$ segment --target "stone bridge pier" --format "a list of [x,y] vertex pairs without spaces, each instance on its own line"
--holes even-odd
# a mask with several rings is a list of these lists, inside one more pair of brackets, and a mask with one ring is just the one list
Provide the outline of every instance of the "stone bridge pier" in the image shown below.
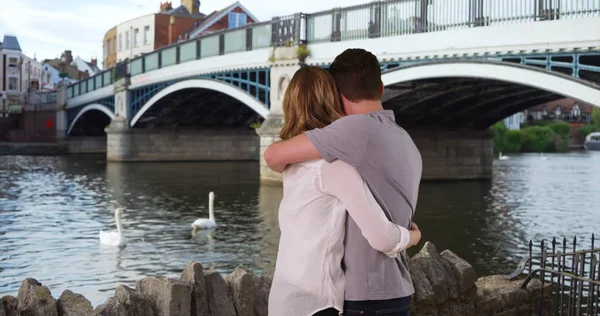
[[130,127],[129,120],[131,116],[129,104],[129,93],[127,82],[123,79],[115,83],[115,117],[105,131],[107,135],[107,161],[119,162],[152,161],[234,161],[259,160],[259,139],[254,131],[248,128],[243,129],[225,128],[179,129],[175,130],[158,128],[150,129],[134,128]]
[[[423,161],[423,167],[422,180],[429,180],[486,179],[492,177],[493,153],[493,133],[490,129],[484,130],[472,130],[468,129],[458,130],[432,129],[422,130],[408,128],[407,130],[420,150]],[[264,159],[264,153],[267,147],[276,141],[280,140],[279,133],[283,125],[282,97],[286,86],[280,83],[290,79],[299,66],[290,66],[272,67],[271,72],[271,112],[256,133],[260,136],[260,147],[261,181],[268,183],[282,183],[282,175],[271,170],[267,165]]]

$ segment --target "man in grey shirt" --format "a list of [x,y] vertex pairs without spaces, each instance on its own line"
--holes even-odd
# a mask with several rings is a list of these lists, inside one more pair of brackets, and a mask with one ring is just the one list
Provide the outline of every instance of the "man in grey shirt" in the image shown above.
[[[383,210],[391,221],[408,229],[419,230],[411,221],[416,205],[422,170],[422,160],[418,150],[408,133],[396,124],[394,113],[389,110],[384,110],[382,105],[383,87],[379,62],[373,54],[362,49],[348,49],[335,58],[330,67],[330,71],[340,91],[346,116],[321,129],[312,130],[289,140],[274,143],[265,151],[265,160],[274,171],[282,172],[287,164],[322,158],[329,162],[339,159],[357,168]],[[410,297],[415,292],[408,269],[408,259],[404,253],[393,259],[371,248],[354,221],[347,217],[344,261],[346,280],[344,314],[375,315],[375,311],[387,311],[386,315],[409,315]]]

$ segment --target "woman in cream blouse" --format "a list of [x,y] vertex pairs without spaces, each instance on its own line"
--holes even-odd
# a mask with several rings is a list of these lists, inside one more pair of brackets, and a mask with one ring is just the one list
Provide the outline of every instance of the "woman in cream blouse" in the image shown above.
[[[355,168],[339,160],[329,164],[322,159],[290,165],[283,173],[283,197],[279,210],[279,220],[281,235],[275,271],[269,299],[269,316],[312,316],[340,315],[343,310],[345,281],[341,264],[343,258],[346,211],[353,218],[372,247],[392,257],[412,244],[409,231],[389,221]],[[344,115],[335,82],[326,70],[318,67],[306,66],[297,71],[286,89],[283,102],[284,122],[280,135],[284,141],[305,131],[324,127]]]

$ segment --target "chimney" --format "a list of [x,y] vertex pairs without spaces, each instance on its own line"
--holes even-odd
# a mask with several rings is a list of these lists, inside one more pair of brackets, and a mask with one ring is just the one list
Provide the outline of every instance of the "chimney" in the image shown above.
[[175,16],[171,16],[170,18],[170,22],[168,32],[168,44],[170,45],[177,41],[177,29],[176,18]]
[[92,58],[91,60],[91,64],[95,66],[97,66],[97,58]]
[[72,51],[70,50],[65,50],[65,63],[68,65],[70,65],[73,60],[72,53]]
[[168,10],[172,9],[172,2],[168,2],[162,3],[161,1],[160,6],[160,12],[163,13],[167,12]]
[[181,0],[181,5],[186,7],[189,12],[193,15],[195,15],[199,14],[200,2],[199,0]]

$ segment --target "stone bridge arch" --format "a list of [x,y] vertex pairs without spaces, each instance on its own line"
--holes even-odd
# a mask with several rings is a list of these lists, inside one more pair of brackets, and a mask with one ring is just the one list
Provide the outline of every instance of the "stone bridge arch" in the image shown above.
[[110,120],[114,119],[115,115],[111,110],[106,107],[106,106],[99,103],[93,103],[83,107],[82,109],[78,111],[74,118],[70,123],[67,130],[67,134],[68,136],[71,132],[71,131],[81,117],[86,113],[90,111],[99,111],[103,113],[110,118]]
[[384,97],[384,107],[393,109],[400,118],[403,116],[420,125],[450,125],[454,127],[465,127],[482,129],[502,119],[532,106],[557,99],[568,97],[600,107],[600,85],[592,82],[557,72],[530,66],[490,60],[449,60],[420,63],[392,69],[383,73],[382,80],[386,90]]
[[269,109],[262,103],[253,96],[241,89],[230,84],[221,81],[209,79],[189,79],[172,84],[161,90],[149,99],[132,118],[130,123],[130,127],[133,127],[143,116],[149,109],[162,99],[175,92],[186,89],[204,89],[218,92],[231,97],[246,105],[263,118],[266,118],[269,113]]

